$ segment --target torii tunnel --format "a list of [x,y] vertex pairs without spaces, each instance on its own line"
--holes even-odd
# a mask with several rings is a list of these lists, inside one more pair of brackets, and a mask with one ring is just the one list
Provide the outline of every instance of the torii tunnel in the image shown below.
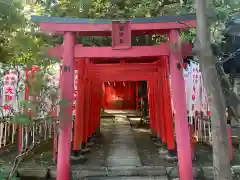
[[[39,23],[42,31],[54,34],[63,34],[64,38],[63,44],[49,49],[49,55],[57,57],[62,60],[62,66],[67,68],[61,75],[61,98],[73,102],[74,86],[74,70],[78,69],[78,93],[76,105],[76,118],[74,122],[74,140],[73,150],[77,151],[82,148],[81,144],[87,142],[87,138],[91,136],[100,128],[100,112],[103,105],[103,86],[104,82],[112,81],[121,82],[129,81],[134,82],[143,81],[147,81],[148,87],[148,95],[150,114],[150,125],[152,130],[162,142],[167,144],[168,150],[173,151],[177,148],[177,152],[179,168],[179,175],[181,180],[193,180],[192,163],[192,159],[186,107],[185,89],[183,75],[183,57],[190,56],[192,52],[192,48],[190,44],[183,44],[180,40],[180,31],[188,30],[188,26],[195,27],[196,25],[195,16],[186,16],[172,17],[138,18],[123,21],[114,21],[106,19],[94,20],[74,18],[43,17],[33,16],[32,20]],[[57,180],[66,180],[70,178],[70,155],[72,148],[71,143],[72,121],[66,121],[58,136],[57,171]],[[168,42],[153,46],[131,46],[131,37],[143,34],[163,34],[168,36]],[[76,44],[76,36],[112,36],[112,46],[104,47],[87,47],[80,44]],[[66,108],[60,107],[60,113],[67,113]],[[171,103],[171,92],[172,94],[174,113],[174,118]],[[176,134],[176,145],[175,142],[174,131]],[[169,76],[171,76],[171,82],[169,82]]]

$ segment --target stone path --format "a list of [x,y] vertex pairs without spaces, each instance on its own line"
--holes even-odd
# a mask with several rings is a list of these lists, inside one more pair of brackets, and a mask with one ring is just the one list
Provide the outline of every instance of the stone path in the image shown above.
[[106,165],[111,167],[124,166],[141,166],[141,162],[138,153],[136,145],[134,141],[134,139],[131,128],[130,123],[124,116],[116,116],[114,120],[115,124],[115,126],[112,130],[113,140],[111,144],[109,144],[109,151],[107,159]]
[[168,180],[167,177],[156,177],[158,176],[152,177],[154,176],[150,177],[151,176],[147,177],[134,176],[132,177],[101,177],[103,178],[99,177],[101,178],[97,177],[98,178],[94,177],[88,178],[85,180]]

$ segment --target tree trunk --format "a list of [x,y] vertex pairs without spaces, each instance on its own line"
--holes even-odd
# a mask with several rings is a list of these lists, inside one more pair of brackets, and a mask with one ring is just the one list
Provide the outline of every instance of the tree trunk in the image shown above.
[[232,180],[231,167],[230,162],[228,141],[227,130],[227,123],[225,114],[226,110],[226,107],[223,94],[222,89],[217,72],[215,67],[217,60],[212,54],[210,38],[210,29],[207,22],[207,0],[196,0],[197,29],[197,55],[199,59],[200,67],[202,73],[204,86],[205,86],[208,97],[208,101],[210,105],[211,116],[212,132],[213,159],[214,175],[214,180]]

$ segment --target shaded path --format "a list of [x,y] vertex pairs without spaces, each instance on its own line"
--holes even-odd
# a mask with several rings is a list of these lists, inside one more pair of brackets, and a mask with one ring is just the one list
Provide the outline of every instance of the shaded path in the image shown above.
[[113,141],[109,146],[109,152],[107,160],[107,166],[141,166],[141,162],[138,153],[137,149],[132,132],[131,126],[129,121],[123,116],[116,116],[114,120],[115,126],[112,130],[113,137]]
[[91,148],[91,153],[90,153],[86,155],[88,159],[86,163],[85,164],[77,165],[75,166],[99,166],[104,167],[102,166],[107,166],[106,162],[107,156],[109,153],[109,145],[113,140],[112,129],[115,127],[113,122],[113,118],[102,118],[101,121],[101,136],[96,140],[94,145]]

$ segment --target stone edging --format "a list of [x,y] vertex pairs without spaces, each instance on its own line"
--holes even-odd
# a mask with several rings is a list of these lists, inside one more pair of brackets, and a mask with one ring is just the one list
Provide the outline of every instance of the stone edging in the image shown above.
[[[102,176],[110,177],[123,176],[165,176],[173,178],[177,178],[178,176],[178,171],[177,167],[152,166],[141,166],[137,167],[129,166],[131,167],[121,166],[117,167],[90,167],[72,168],[72,177],[75,178],[93,177]],[[18,172],[21,176],[30,177],[40,177],[38,178],[50,177],[55,178],[56,176],[56,168],[54,167],[51,167],[47,168],[19,168]],[[213,167],[194,167],[193,170],[194,174],[194,178],[203,178],[205,177],[211,179],[213,178]],[[240,166],[233,166],[233,168],[234,172],[239,173],[240,173]]]

